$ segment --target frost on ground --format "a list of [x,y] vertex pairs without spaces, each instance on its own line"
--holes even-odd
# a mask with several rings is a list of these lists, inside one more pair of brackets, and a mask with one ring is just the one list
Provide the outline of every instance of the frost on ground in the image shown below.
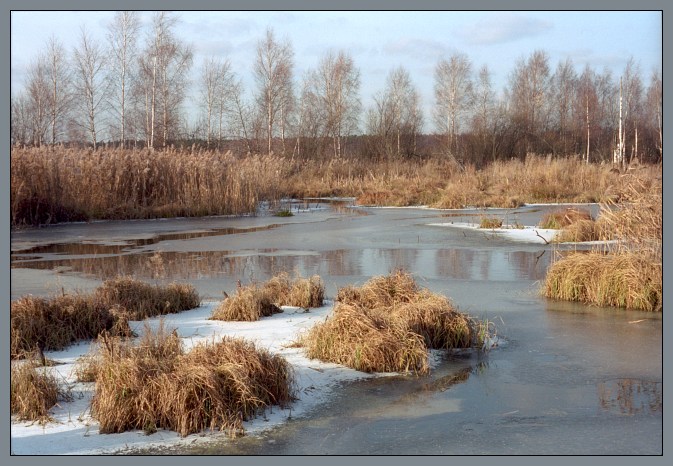
[[[247,338],[259,347],[284,356],[295,370],[298,400],[285,410],[275,406],[268,409],[265,415],[244,424],[247,434],[254,434],[282,423],[289,418],[305,415],[328,398],[340,382],[376,376],[356,371],[339,365],[312,360],[305,357],[302,349],[288,347],[303,332],[326,317],[333,307],[332,303],[306,312],[303,308],[283,307],[284,312],[253,322],[227,322],[208,320],[218,302],[205,302],[201,307],[181,313],[162,316],[167,329],[176,329],[187,350],[203,340],[219,340],[225,335]],[[82,342],[62,351],[44,353],[48,358],[60,363],[49,368],[63,384],[70,387],[74,398],[73,402],[62,402],[51,410],[53,421],[43,426],[36,423],[19,422],[13,420],[11,426],[11,453],[17,455],[92,454],[113,453],[135,448],[184,445],[227,438],[226,432],[204,432],[181,438],[176,432],[161,430],[149,436],[139,430],[117,434],[99,434],[97,422],[91,418],[89,408],[94,387],[94,383],[76,383],[74,372],[76,360],[88,353],[92,342]],[[158,327],[161,317],[141,322],[130,322],[136,334],[141,335],[146,321],[153,328]]]
[[456,223],[432,223],[428,225],[432,226],[451,227],[469,229],[485,232],[498,234],[512,240],[535,243],[541,243],[546,244],[551,242],[561,230],[549,229],[545,229],[529,226],[525,226],[521,228],[510,227],[494,228],[479,228],[479,224],[455,222]]

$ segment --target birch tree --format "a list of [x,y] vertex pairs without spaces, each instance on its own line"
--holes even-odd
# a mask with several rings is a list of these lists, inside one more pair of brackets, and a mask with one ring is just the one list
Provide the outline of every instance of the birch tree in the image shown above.
[[118,123],[118,136],[122,147],[126,146],[127,130],[129,118],[128,106],[131,82],[136,73],[135,66],[137,55],[137,43],[140,30],[140,22],[137,11],[118,11],[108,27],[108,33],[107,37],[111,53],[110,82],[112,86],[110,108],[117,118]]
[[435,81],[435,120],[438,130],[446,136],[447,148],[452,157],[456,157],[457,145],[457,137],[461,121],[470,105],[470,98],[472,90],[471,63],[466,55],[457,53],[451,56],[448,60],[442,59],[436,64],[434,77]]
[[258,42],[256,50],[256,60],[254,66],[254,72],[258,87],[257,101],[260,111],[264,113],[266,119],[267,145],[267,152],[272,153],[272,141],[274,134],[274,126],[280,119],[282,129],[285,123],[288,100],[292,92],[292,80],[293,52],[289,41],[279,42],[275,39],[272,29],[267,29],[265,37]]
[[64,129],[66,117],[71,107],[71,75],[69,67],[67,54],[62,44],[57,40],[55,36],[51,36],[47,43],[46,60],[46,70],[50,88],[49,97],[47,101],[48,105],[48,112],[50,117],[51,135],[51,144],[56,144],[57,141],[61,139]]
[[79,123],[86,131],[95,151],[99,140],[100,118],[106,91],[107,82],[105,76],[106,57],[100,45],[91,38],[85,27],[81,28],[79,45],[74,50],[73,55],[75,66],[75,93],[80,115],[78,119]]

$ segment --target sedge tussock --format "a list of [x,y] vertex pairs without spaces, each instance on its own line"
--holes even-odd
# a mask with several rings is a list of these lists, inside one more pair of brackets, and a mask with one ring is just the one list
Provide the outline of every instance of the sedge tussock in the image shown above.
[[128,336],[132,334],[128,320],[141,320],[151,316],[178,312],[200,306],[200,299],[192,285],[172,283],[166,286],[153,286],[128,277],[120,277],[105,282],[90,294],[64,294],[48,298],[25,296],[11,302],[10,313],[10,354],[12,358],[21,358],[31,353],[38,347],[45,350],[61,350],[78,340],[96,338],[102,331],[109,331],[112,335]]
[[243,433],[243,422],[259,415],[267,408],[273,405],[287,406],[294,398],[294,376],[291,366],[281,357],[256,347],[254,343],[238,338],[225,337],[221,341],[201,343],[185,354],[175,332],[168,332],[162,324],[156,332],[146,329],[143,339],[134,345],[121,339],[104,338],[92,406],[92,415],[99,421],[101,433],[115,433],[139,429],[149,434],[159,429],[173,430],[184,436],[209,429],[226,431],[233,436]]
[[662,271],[661,264],[654,263],[636,253],[628,252],[606,254],[595,251],[586,254],[575,253],[553,263],[548,270],[544,288],[545,297],[595,304],[601,306],[614,306],[647,311],[662,311]]
[[593,219],[590,213],[586,210],[573,207],[569,207],[564,209],[558,210],[545,214],[538,225],[540,228],[549,229],[562,229],[580,221],[589,221]]
[[502,227],[503,221],[500,219],[493,217],[482,217],[480,221],[479,228],[484,229],[497,229]]
[[320,277],[316,275],[309,278],[298,277],[291,279],[287,273],[283,272],[274,276],[266,282],[260,285],[254,283],[247,286],[238,287],[235,294],[222,301],[214,310],[210,319],[230,321],[255,321],[282,311],[279,306],[294,306],[308,308],[322,306],[324,301],[324,285]]
[[629,184],[624,190],[624,198],[621,204],[606,203],[601,206],[601,213],[596,223],[600,238],[613,238],[616,242],[607,252],[596,249],[587,254],[576,253],[555,261],[549,267],[542,294],[550,298],[569,300],[605,306],[611,306],[648,311],[661,311],[663,307],[662,244],[662,224],[663,218],[661,185],[657,183],[638,183]]
[[426,375],[429,371],[427,349],[445,349],[466,348],[482,345],[477,340],[482,333],[478,324],[472,319],[456,310],[447,298],[419,288],[411,275],[399,270],[387,276],[374,277],[361,287],[347,286],[339,290],[333,315],[325,321],[314,326],[297,344],[304,347],[308,357],[341,364],[366,372],[412,372]]
[[10,409],[12,415],[16,415],[18,420],[36,421],[42,424],[50,420],[49,410],[56,405],[58,401],[70,399],[70,394],[61,388],[55,376],[51,375],[46,368],[38,368],[33,361],[23,361],[16,364],[12,364],[10,380]]

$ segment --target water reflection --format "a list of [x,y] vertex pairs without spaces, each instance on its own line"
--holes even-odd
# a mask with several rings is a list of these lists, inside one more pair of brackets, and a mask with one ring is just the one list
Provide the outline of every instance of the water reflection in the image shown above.
[[645,413],[652,414],[662,412],[663,386],[661,382],[654,382],[628,378],[619,379],[602,382],[598,384],[598,394],[601,407],[605,410],[630,415]]
[[62,256],[35,258],[13,257],[12,267],[51,270],[66,270],[85,274],[101,279],[106,279],[119,275],[131,275],[141,278],[162,278],[178,280],[187,280],[222,277],[266,279],[281,271],[297,272],[303,275],[318,274],[322,276],[368,276],[383,275],[398,268],[417,271],[421,277],[467,280],[510,281],[543,279],[549,262],[548,254],[539,259],[539,253],[523,251],[454,249],[408,249],[366,248],[317,251],[258,249],[231,251],[168,252],[156,251],[134,253],[127,251],[117,254],[112,253],[66,258]]

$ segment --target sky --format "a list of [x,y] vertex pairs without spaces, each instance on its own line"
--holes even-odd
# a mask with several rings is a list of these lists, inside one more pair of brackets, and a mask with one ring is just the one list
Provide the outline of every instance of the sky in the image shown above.
[[[617,80],[630,57],[635,58],[646,86],[653,70],[662,67],[662,13],[658,11],[410,11],[277,11],[273,12],[211,11],[177,11],[180,20],[175,34],[194,49],[194,64],[190,78],[197,81],[199,69],[205,59],[211,56],[228,59],[249,93],[254,89],[253,64],[256,44],[263,36],[267,27],[271,27],[278,39],[288,39],[293,47],[295,64],[294,74],[297,84],[307,70],[315,68],[326,50],[347,50],[360,70],[362,103],[365,110],[373,103],[373,96],[384,89],[388,72],[401,65],[407,69],[422,99],[426,122],[432,121],[430,113],[434,102],[434,68],[439,60],[462,52],[471,60],[474,73],[484,64],[490,69],[495,90],[500,93],[506,85],[517,61],[528,57],[536,50],[544,50],[549,56],[552,73],[558,63],[570,57],[579,73],[587,63],[600,73],[607,67]],[[105,31],[115,12],[55,11],[12,11],[11,16],[11,83],[13,95],[24,86],[28,66],[53,34],[69,51],[76,45],[82,25],[101,42],[105,42]],[[197,89],[192,86],[191,99],[186,106],[192,112],[196,107]],[[141,13],[143,24],[150,25],[151,11]]]

